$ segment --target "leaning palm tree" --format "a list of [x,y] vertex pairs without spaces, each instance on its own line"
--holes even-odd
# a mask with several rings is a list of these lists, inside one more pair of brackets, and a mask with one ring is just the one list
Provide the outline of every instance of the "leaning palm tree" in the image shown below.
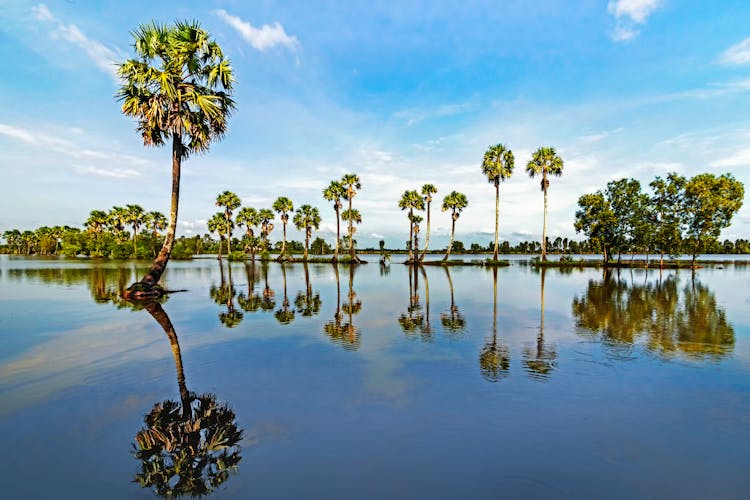
[[438,192],[437,188],[431,184],[426,184],[422,186],[421,193],[423,195],[426,206],[427,213],[426,226],[426,233],[425,246],[419,259],[420,262],[423,261],[428,249],[429,244],[430,232],[430,218],[431,210],[430,210],[432,199],[432,195]]
[[215,204],[216,206],[224,208],[224,216],[227,221],[226,227],[231,228],[229,233],[227,235],[228,250],[227,251],[228,255],[231,255],[231,237],[232,239],[231,231],[234,227],[234,223],[232,219],[233,211],[240,206],[241,202],[237,195],[229,191],[225,191],[218,195]]
[[414,257],[418,250],[417,248],[413,248],[414,232],[414,224],[413,220],[414,216],[414,210],[424,210],[424,200],[416,190],[407,190],[403,193],[398,205],[402,211],[408,209],[409,231],[408,257],[407,264],[416,261]]
[[488,148],[484,155],[482,166],[482,172],[487,178],[488,182],[494,185],[496,192],[495,215],[495,233],[493,257],[494,261],[498,259],[499,227],[499,188],[500,182],[508,179],[512,174],[514,167],[514,157],[512,151],[503,144],[498,144]]
[[131,225],[133,229],[133,257],[137,252],[137,241],[138,229],[144,222],[145,211],[140,205],[134,204],[128,204],[125,209],[126,209],[124,220],[125,223]]
[[341,182],[335,181],[331,181],[328,187],[323,190],[323,197],[328,201],[333,202],[333,207],[336,213],[337,233],[334,254],[332,260],[334,263],[338,260],[340,237],[340,211],[342,207],[341,199],[346,197],[346,190]]
[[172,146],[172,187],[169,225],[163,245],[147,274],[123,294],[134,299],[163,295],[164,290],[156,286],[165,270],[173,247],[177,226],[181,164],[190,154],[206,152],[212,142],[219,139],[225,134],[229,116],[234,107],[232,96],[233,75],[229,60],[225,58],[218,44],[194,21],[179,21],[170,26],[154,23],[143,25],[133,32],[136,57],[117,66],[122,85],[116,95],[122,102],[122,113],[136,119],[145,146],[161,146],[171,139]]
[[563,165],[563,161],[557,154],[553,147],[541,147],[534,152],[531,160],[527,163],[526,170],[531,179],[541,174],[541,189],[544,195],[544,205],[543,226],[541,242],[541,257],[542,261],[546,261],[546,242],[547,212],[548,208],[547,193],[549,185],[548,175],[553,175],[558,177],[562,175]]
[[[342,178],[341,183],[345,190],[344,198],[348,201],[348,212],[353,216],[355,211],[357,215],[360,213],[353,210],[352,205],[352,201],[358,190],[361,189],[360,178],[355,174],[345,174]],[[354,249],[354,244],[353,235],[355,231],[353,224],[354,222],[359,223],[362,221],[360,216],[358,221],[353,218],[343,220],[348,220],[349,244],[349,251],[351,262],[360,262],[360,259],[356,255]]]
[[274,211],[281,214],[280,217],[283,224],[283,238],[281,251],[277,260],[282,260],[286,255],[286,228],[289,218],[288,212],[294,211],[293,202],[288,198],[281,196],[273,203],[272,207]]
[[464,194],[454,191],[445,196],[442,204],[441,211],[446,211],[451,210],[452,226],[450,241],[447,247],[447,251],[443,261],[445,262],[449,259],[455,234],[455,224],[459,217],[462,210],[468,206],[468,199]]
[[303,260],[307,261],[308,258],[309,244],[313,229],[319,229],[321,218],[319,214],[319,210],[315,207],[305,204],[300,207],[294,215],[293,222],[298,230],[305,232],[305,246]]

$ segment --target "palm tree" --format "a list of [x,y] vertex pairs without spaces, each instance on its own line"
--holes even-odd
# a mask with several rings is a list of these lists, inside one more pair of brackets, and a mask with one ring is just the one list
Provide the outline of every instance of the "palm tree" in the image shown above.
[[161,213],[157,211],[152,211],[145,214],[143,221],[144,227],[152,232],[154,238],[159,238],[159,231],[166,229],[167,225],[167,218]]
[[346,190],[341,182],[335,181],[331,181],[328,187],[323,190],[323,195],[326,200],[332,202],[336,214],[337,230],[336,242],[332,261],[337,262],[338,258],[340,238],[340,211],[342,207],[341,199],[346,197]]
[[414,250],[414,263],[417,264],[419,263],[418,256],[419,250],[418,237],[420,229],[420,225],[423,221],[423,217],[415,214],[416,215],[411,216],[411,220],[413,228],[413,244],[411,245]]
[[206,152],[212,142],[221,138],[226,132],[228,119],[234,107],[232,96],[233,75],[229,60],[225,58],[219,46],[197,22],[178,21],[172,27],[155,23],[143,25],[134,31],[136,58],[128,60],[118,66],[118,73],[123,82],[116,96],[122,101],[122,113],[136,119],[145,146],[161,146],[171,139],[172,145],[172,187],[169,225],[162,248],[145,276],[124,293],[131,298],[143,298],[164,294],[163,289],[155,288],[165,270],[173,247],[177,225],[181,164],[190,154]]
[[102,232],[106,226],[108,222],[108,217],[106,212],[99,210],[92,210],[84,224],[87,230],[93,233],[98,234]]
[[142,207],[136,204],[127,204],[124,222],[131,225],[133,228],[133,255],[135,258],[137,251],[137,239],[138,229],[144,222],[145,213]]
[[272,210],[268,209],[260,209],[258,212],[258,220],[261,231],[261,237],[265,246],[266,250],[269,246],[269,236],[274,227],[273,221],[275,216]]
[[350,247],[350,257],[354,255],[352,262],[361,262],[357,256],[353,254],[354,242],[354,233],[357,231],[353,224],[359,224],[363,221],[360,212],[356,209],[347,209],[342,212],[341,216],[342,220],[347,221],[348,225],[348,243]]
[[318,208],[305,204],[300,207],[294,215],[293,222],[298,230],[302,231],[304,228],[305,236],[305,247],[303,260],[307,261],[309,248],[309,243],[313,229],[318,230],[321,220],[319,213]]
[[[353,235],[355,231],[353,224],[354,222],[361,223],[361,217],[358,212],[353,210],[352,205],[352,201],[358,190],[361,189],[360,178],[355,174],[345,174],[342,178],[341,183],[345,190],[344,198],[348,201],[348,211],[351,217],[348,219],[343,219],[348,221],[349,243],[349,251],[351,262],[360,262],[360,259],[355,255]],[[360,220],[357,220],[352,216],[356,213]]]
[[238,213],[236,219],[237,225],[241,227],[244,226],[246,230],[246,234],[248,242],[246,246],[245,251],[250,247],[252,258],[252,260],[255,260],[255,234],[253,228],[260,224],[259,212],[255,208],[249,207],[242,207]]
[[228,249],[227,254],[231,256],[231,241],[232,235],[231,233],[234,228],[234,223],[232,219],[232,211],[240,206],[241,202],[237,195],[229,191],[225,191],[218,195],[215,204],[216,206],[224,208],[224,216],[227,221],[226,228],[230,228],[227,234]]
[[531,160],[527,163],[526,170],[531,179],[538,175],[542,175],[541,184],[541,189],[544,194],[544,209],[543,228],[541,241],[542,253],[541,257],[542,261],[546,261],[546,241],[547,213],[548,208],[547,193],[549,185],[548,175],[553,175],[558,177],[562,175],[563,165],[563,161],[557,154],[553,147],[541,147],[534,152]]
[[216,232],[219,236],[219,245],[218,260],[222,261],[222,242],[224,238],[224,234],[228,234],[230,232],[229,223],[222,212],[216,212],[207,222],[208,231],[212,233]]
[[445,262],[449,259],[455,234],[455,225],[462,210],[468,206],[468,199],[464,194],[454,191],[445,196],[442,204],[441,211],[446,211],[451,210],[452,226],[450,241],[448,245],[446,254],[443,260]]
[[120,242],[125,228],[127,213],[127,209],[118,206],[114,206],[107,214],[107,224],[114,234],[117,241]]
[[281,260],[285,257],[286,251],[286,226],[289,219],[288,212],[294,211],[293,204],[290,199],[282,196],[278,198],[273,204],[272,207],[274,211],[281,214],[280,218],[281,218],[283,225],[283,238],[281,251],[277,260]]
[[409,232],[408,258],[407,263],[415,262],[414,255],[418,252],[418,248],[413,248],[414,232],[414,224],[413,220],[414,216],[414,210],[424,210],[424,200],[416,190],[406,190],[402,195],[399,206],[402,210],[409,210],[407,215],[410,227]]
[[423,250],[420,258],[420,262],[423,261],[429,246],[430,230],[430,215],[431,213],[430,209],[432,200],[432,195],[438,192],[437,188],[431,184],[426,184],[422,186],[421,193],[424,197],[424,201],[426,202],[427,210],[427,216],[426,231],[427,231],[424,250]]
[[503,144],[498,144],[488,148],[484,155],[482,166],[482,172],[487,178],[488,182],[494,185],[496,192],[495,215],[495,233],[493,257],[494,261],[498,259],[499,225],[499,188],[500,182],[508,179],[512,174],[514,167],[514,157],[512,151]]

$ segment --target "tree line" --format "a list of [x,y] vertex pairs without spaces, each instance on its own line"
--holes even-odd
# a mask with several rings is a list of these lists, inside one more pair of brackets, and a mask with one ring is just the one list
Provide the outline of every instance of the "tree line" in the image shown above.
[[685,253],[691,255],[693,266],[698,253],[730,250],[734,253],[748,250],[747,240],[737,240],[733,246],[729,240],[719,244],[720,231],[729,226],[734,215],[742,206],[744,195],[744,185],[730,174],[716,175],[708,173],[699,174],[689,179],[674,172],[663,178],[657,176],[649,185],[651,192],[643,192],[639,180],[625,178],[609,182],[604,190],[582,195],[579,199],[574,225],[576,232],[583,232],[602,254],[606,264],[617,254],[618,263],[623,253],[656,253],[660,255],[660,265],[663,265],[664,255],[675,256]]

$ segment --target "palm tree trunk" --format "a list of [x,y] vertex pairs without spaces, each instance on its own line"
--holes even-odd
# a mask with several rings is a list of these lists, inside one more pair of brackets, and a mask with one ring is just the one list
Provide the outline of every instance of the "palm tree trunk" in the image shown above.
[[280,259],[285,255],[286,251],[286,222],[287,221],[283,220],[283,239],[281,252],[279,256],[279,260]]
[[455,218],[452,217],[452,226],[451,237],[448,245],[446,254],[442,261],[446,262],[448,260],[452,249],[452,245],[454,240],[455,226]]
[[430,228],[430,210],[431,202],[428,201],[427,206],[427,225],[426,223],[427,232],[425,242],[425,246],[420,258],[421,263],[424,259],[429,246]]
[[354,250],[353,235],[353,217],[351,216],[352,212],[352,194],[348,193],[349,208],[349,212],[350,216],[348,221],[349,243],[349,252],[351,261],[354,262],[357,260],[355,256]]
[[543,182],[544,206],[543,221],[542,244],[542,251],[541,260],[546,262],[546,237],[547,217],[548,201],[547,197],[546,176],[546,171],[543,174]]
[[170,215],[170,221],[162,248],[157,256],[148,272],[140,282],[149,287],[153,287],[160,279],[167,265],[173,246],[176,233],[178,210],[181,169],[182,149],[181,138],[180,134],[173,134],[172,161],[172,185]]
[[221,261],[222,259],[222,250],[223,238],[220,234],[220,238],[218,250],[218,260]]
[[305,261],[307,261],[308,257],[309,239],[310,237],[309,228],[306,228],[306,234],[305,247],[303,259]]
[[412,262],[413,260],[412,249],[413,251],[413,224],[412,220],[413,214],[413,210],[414,209],[410,208],[409,213],[409,224],[410,228],[409,233],[408,256],[407,262]]
[[495,180],[496,194],[495,219],[495,235],[493,257],[494,260],[498,260],[498,251],[499,229],[499,181]]
[[133,241],[133,256],[135,259],[137,252],[137,226],[135,225],[133,225],[134,232]]
[[339,206],[338,201],[334,208],[335,208],[337,225],[337,233],[333,258],[333,262],[337,262],[338,258],[339,251],[340,233],[340,219]]

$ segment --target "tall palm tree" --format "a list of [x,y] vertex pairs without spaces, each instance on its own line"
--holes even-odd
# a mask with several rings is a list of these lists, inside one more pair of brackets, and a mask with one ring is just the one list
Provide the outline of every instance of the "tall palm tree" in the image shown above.
[[286,255],[286,228],[289,218],[288,213],[294,211],[293,204],[289,198],[281,196],[273,203],[272,207],[274,211],[281,214],[280,217],[283,224],[283,238],[281,251],[277,260],[282,260]]
[[127,216],[127,209],[123,207],[113,206],[107,215],[107,224],[115,236],[116,240],[120,243],[124,232]]
[[553,175],[558,177],[562,175],[563,165],[563,161],[556,152],[553,147],[541,147],[534,152],[531,159],[527,164],[526,171],[531,179],[539,175],[542,177],[540,185],[544,195],[544,207],[543,226],[541,242],[542,261],[546,261],[546,238],[547,218],[548,204],[547,193],[549,185],[548,176]]
[[494,261],[498,259],[499,229],[499,188],[500,182],[508,179],[512,174],[514,167],[514,157],[512,151],[503,144],[498,144],[488,148],[484,155],[482,166],[482,172],[487,178],[488,182],[494,185],[496,192],[495,215],[495,233],[493,257]]
[[218,195],[215,204],[216,206],[224,208],[224,216],[227,221],[226,228],[230,228],[227,237],[228,249],[227,253],[231,256],[231,240],[232,236],[231,232],[234,228],[234,223],[232,219],[233,211],[240,206],[241,202],[239,198],[235,193],[229,191],[225,191]]
[[423,217],[419,215],[415,214],[411,217],[411,221],[413,229],[413,242],[411,246],[414,250],[414,263],[417,264],[419,263],[418,257],[419,251],[419,238],[420,225],[423,221]]
[[208,231],[212,233],[216,232],[219,236],[219,245],[218,260],[222,261],[222,244],[224,237],[224,235],[230,232],[229,223],[222,212],[216,212],[207,222]]
[[333,180],[328,187],[323,190],[323,196],[328,201],[333,202],[333,207],[336,213],[337,233],[334,253],[332,261],[335,262],[338,260],[340,237],[340,211],[342,207],[341,199],[346,197],[346,190],[341,182]]
[[468,199],[464,194],[454,191],[445,196],[442,204],[441,211],[451,211],[452,224],[451,237],[448,245],[446,254],[442,261],[446,262],[449,259],[455,234],[455,225],[460,215],[461,211],[468,206]]
[[437,188],[431,184],[424,184],[421,190],[421,194],[423,195],[426,206],[427,213],[426,232],[425,246],[420,257],[420,262],[423,261],[429,246],[430,230],[430,222],[432,195],[438,192]]
[[246,230],[246,234],[248,242],[245,251],[250,248],[253,261],[255,258],[255,234],[253,228],[260,224],[259,212],[255,208],[249,207],[242,207],[239,211],[236,218],[237,225],[241,227],[244,226]]
[[125,208],[126,210],[124,222],[131,225],[133,228],[133,256],[135,257],[137,250],[137,236],[139,227],[144,224],[145,211],[140,205],[134,204],[128,204]]
[[[358,175],[354,174],[345,174],[342,178],[341,183],[345,190],[344,198],[348,201],[348,211],[352,217],[348,219],[343,219],[348,221],[349,243],[349,251],[351,262],[360,262],[360,259],[355,255],[353,233],[354,235],[355,229],[353,226],[354,222],[361,223],[361,215],[357,221],[353,216],[355,212],[352,207],[352,199],[357,195],[357,190],[361,189],[361,184]],[[355,213],[359,216],[359,211]]]
[[363,221],[360,212],[356,209],[347,209],[342,212],[341,216],[342,220],[347,221],[348,225],[348,235],[350,250],[350,257],[354,255],[352,262],[360,262],[359,258],[355,256],[353,252],[354,244],[354,234],[357,230],[354,224],[359,224]]
[[407,190],[403,193],[398,205],[402,211],[408,209],[409,231],[408,259],[407,262],[410,263],[414,261],[414,256],[418,249],[413,248],[414,222],[413,223],[414,210],[424,210],[424,200],[416,190]]
[[84,224],[87,230],[93,233],[98,234],[102,232],[106,226],[108,222],[108,217],[106,212],[99,210],[92,210]]
[[264,247],[267,249],[269,246],[269,236],[274,227],[273,221],[275,216],[272,210],[268,209],[260,209],[258,212],[258,218],[259,224],[261,231],[261,237],[263,241]]
[[171,139],[172,147],[172,185],[169,226],[161,249],[148,272],[140,281],[129,288],[124,295],[130,298],[145,298],[164,294],[163,289],[155,288],[165,270],[173,247],[177,226],[181,164],[190,154],[206,152],[212,142],[220,139],[225,134],[229,117],[234,107],[232,96],[234,80],[229,60],[225,58],[219,46],[196,21],[179,21],[170,26],[157,23],[145,24],[133,32],[136,57],[118,65],[118,73],[123,83],[116,96],[122,101],[122,113],[136,119],[145,146],[161,146]]
[[305,246],[303,260],[307,261],[308,258],[309,244],[313,229],[318,230],[321,220],[318,208],[305,204],[300,207],[294,215],[293,222],[298,230],[305,232]]

